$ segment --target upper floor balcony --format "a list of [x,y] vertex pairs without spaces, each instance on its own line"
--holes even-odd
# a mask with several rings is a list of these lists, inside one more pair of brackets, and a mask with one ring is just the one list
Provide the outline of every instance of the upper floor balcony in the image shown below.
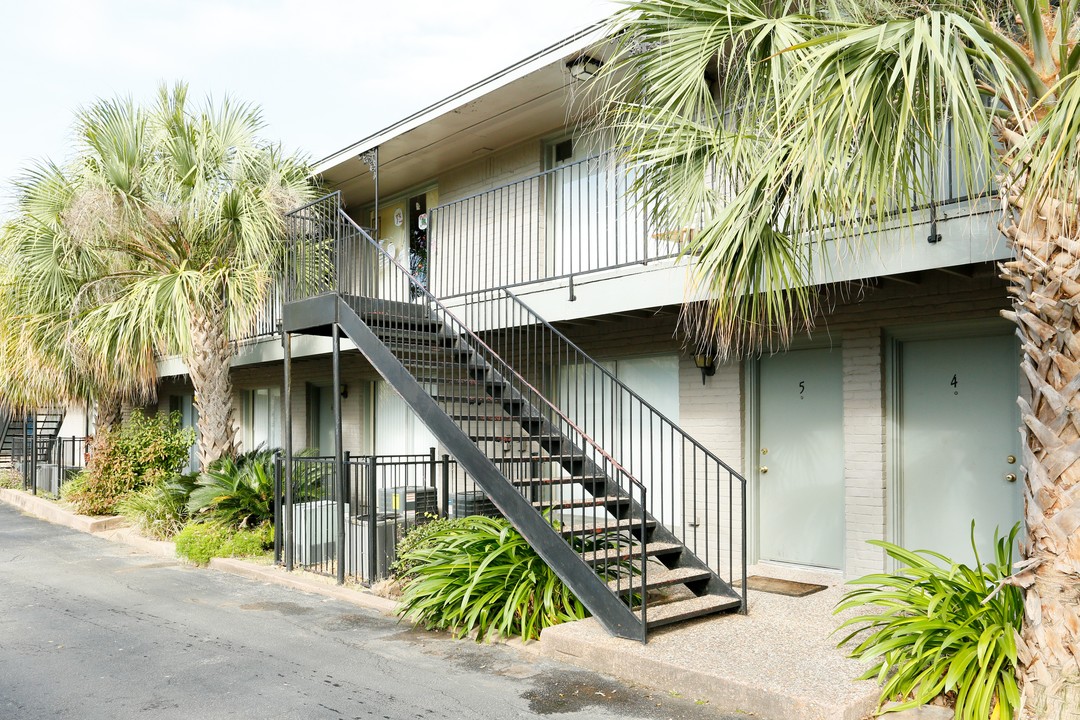
[[[696,227],[669,228],[656,225],[634,183],[635,175],[612,151],[560,166],[430,208],[424,220],[403,240],[380,243],[437,298],[453,306],[456,299],[490,289],[511,288],[520,293],[542,293],[547,288],[560,287],[562,297],[575,300],[574,283],[609,282],[608,291],[624,280],[618,291],[640,308],[683,300],[686,261],[675,262],[686,243],[697,231]],[[819,254],[834,266],[821,269],[815,281],[826,282],[977,262],[1003,257],[1003,244],[995,231],[988,202],[973,203],[963,175],[956,169],[954,149],[947,143],[935,163],[924,163],[936,175],[934,204],[916,209],[912,224],[898,217],[894,234],[868,257],[843,257],[844,249]],[[282,299],[279,286],[273,287],[254,330],[245,339],[265,338],[276,334]],[[600,314],[609,306],[581,304],[574,311],[582,315]],[[362,255],[350,261],[364,263]]]

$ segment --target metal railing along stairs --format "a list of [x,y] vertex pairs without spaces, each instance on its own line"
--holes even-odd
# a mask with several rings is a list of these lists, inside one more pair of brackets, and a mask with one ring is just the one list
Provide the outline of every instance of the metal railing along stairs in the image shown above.
[[436,299],[340,209],[340,196],[335,193],[296,211],[289,218],[289,242],[283,316],[285,333],[346,335],[429,428],[439,442],[611,634],[644,641],[650,628],[701,615],[745,608],[745,599],[649,512],[649,488],[574,419],[539,390],[540,380],[521,374],[482,336]]

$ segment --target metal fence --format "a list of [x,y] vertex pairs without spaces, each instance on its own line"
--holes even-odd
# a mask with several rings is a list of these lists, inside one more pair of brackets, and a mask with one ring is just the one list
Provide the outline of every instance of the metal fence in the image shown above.
[[[22,476],[24,489],[33,493],[59,494],[65,482],[83,469],[89,456],[91,438],[83,437],[28,437],[16,436],[11,440],[11,467]],[[36,448],[36,452],[31,452],[31,448]]]
[[283,488],[277,497],[275,528],[280,529],[275,547],[275,560],[290,569],[298,567],[317,573],[370,585],[388,577],[397,556],[397,545],[410,530],[433,519],[498,514],[494,506],[447,454],[438,456],[434,447],[426,454],[366,456],[344,455],[342,479],[335,474],[336,457],[293,457],[291,487]]

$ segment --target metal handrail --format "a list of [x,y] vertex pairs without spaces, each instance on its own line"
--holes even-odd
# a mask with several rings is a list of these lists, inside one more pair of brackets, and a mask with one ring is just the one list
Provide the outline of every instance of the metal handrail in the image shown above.
[[[491,345],[437,299],[412,274],[341,210],[339,193],[325,196],[322,205],[310,206],[295,216],[285,292],[286,303],[331,294],[344,298],[362,318],[367,312],[371,322],[388,324],[437,322],[443,340],[453,343],[450,353],[468,358],[458,364],[435,364],[424,358],[433,351],[429,346],[411,345],[393,353],[419,384],[460,388],[472,382],[472,391],[481,387],[471,370],[484,366],[483,375],[499,392],[485,397],[484,402],[495,400],[519,403],[521,421],[533,427],[529,435],[499,435],[504,418],[494,418],[471,439],[507,479],[525,471],[512,468],[549,463],[572,471],[569,480],[561,469],[551,482],[565,486],[579,481],[574,476],[611,479],[611,491],[639,501],[640,518],[624,517],[619,525],[628,535],[598,535],[598,528],[608,511],[598,501],[592,506],[592,524],[586,512],[561,513],[555,530],[579,542],[574,549],[587,573],[585,554],[611,574],[608,590],[616,596],[631,594],[632,578],[618,571],[625,565],[614,558],[638,556],[643,571],[646,559],[644,544],[636,548],[631,535],[646,537],[646,486],[494,350]],[[495,456],[482,448],[493,443],[548,446],[549,456]],[[554,508],[577,507],[565,504],[562,497],[529,495],[532,511],[542,518]],[[428,380],[426,374],[441,371],[460,375]],[[642,633],[647,614],[645,593],[641,593]],[[520,494],[532,493],[532,489],[516,488]],[[479,395],[469,396],[468,403],[478,402]],[[455,396],[446,402],[459,403],[462,396]],[[557,453],[549,448],[557,446],[563,449]]]
[[590,356],[561,332],[538,314],[526,303],[510,290],[505,288],[501,291],[524,309],[535,322],[544,326],[546,330],[555,336],[571,350],[603,375],[623,392],[645,407],[659,419],[680,434],[683,438],[731,473],[744,485],[747,481],[735,470],[692,436],[685,432],[665,415]]
[[[530,308],[510,290],[505,288],[468,294],[460,303],[460,311],[470,327],[479,329],[501,356],[509,358],[519,373],[531,377],[541,377],[559,371],[552,390],[561,410],[583,434],[595,440],[631,477],[648,479],[648,510],[680,542],[733,588],[741,577],[744,589],[747,569],[746,504],[747,484],[744,477]],[[747,598],[742,590],[743,610]]]

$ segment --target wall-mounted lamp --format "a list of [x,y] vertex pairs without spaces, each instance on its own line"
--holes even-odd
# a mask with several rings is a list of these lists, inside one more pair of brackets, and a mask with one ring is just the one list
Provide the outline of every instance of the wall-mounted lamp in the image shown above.
[[714,375],[716,370],[714,358],[711,353],[706,350],[699,350],[694,356],[695,366],[701,370],[702,380],[704,386],[706,377]]
[[599,71],[602,65],[602,62],[587,55],[581,55],[567,63],[567,68],[572,78],[579,81],[585,81],[595,76]]
[[348,397],[348,385],[343,382],[340,386],[340,397],[344,399]]

